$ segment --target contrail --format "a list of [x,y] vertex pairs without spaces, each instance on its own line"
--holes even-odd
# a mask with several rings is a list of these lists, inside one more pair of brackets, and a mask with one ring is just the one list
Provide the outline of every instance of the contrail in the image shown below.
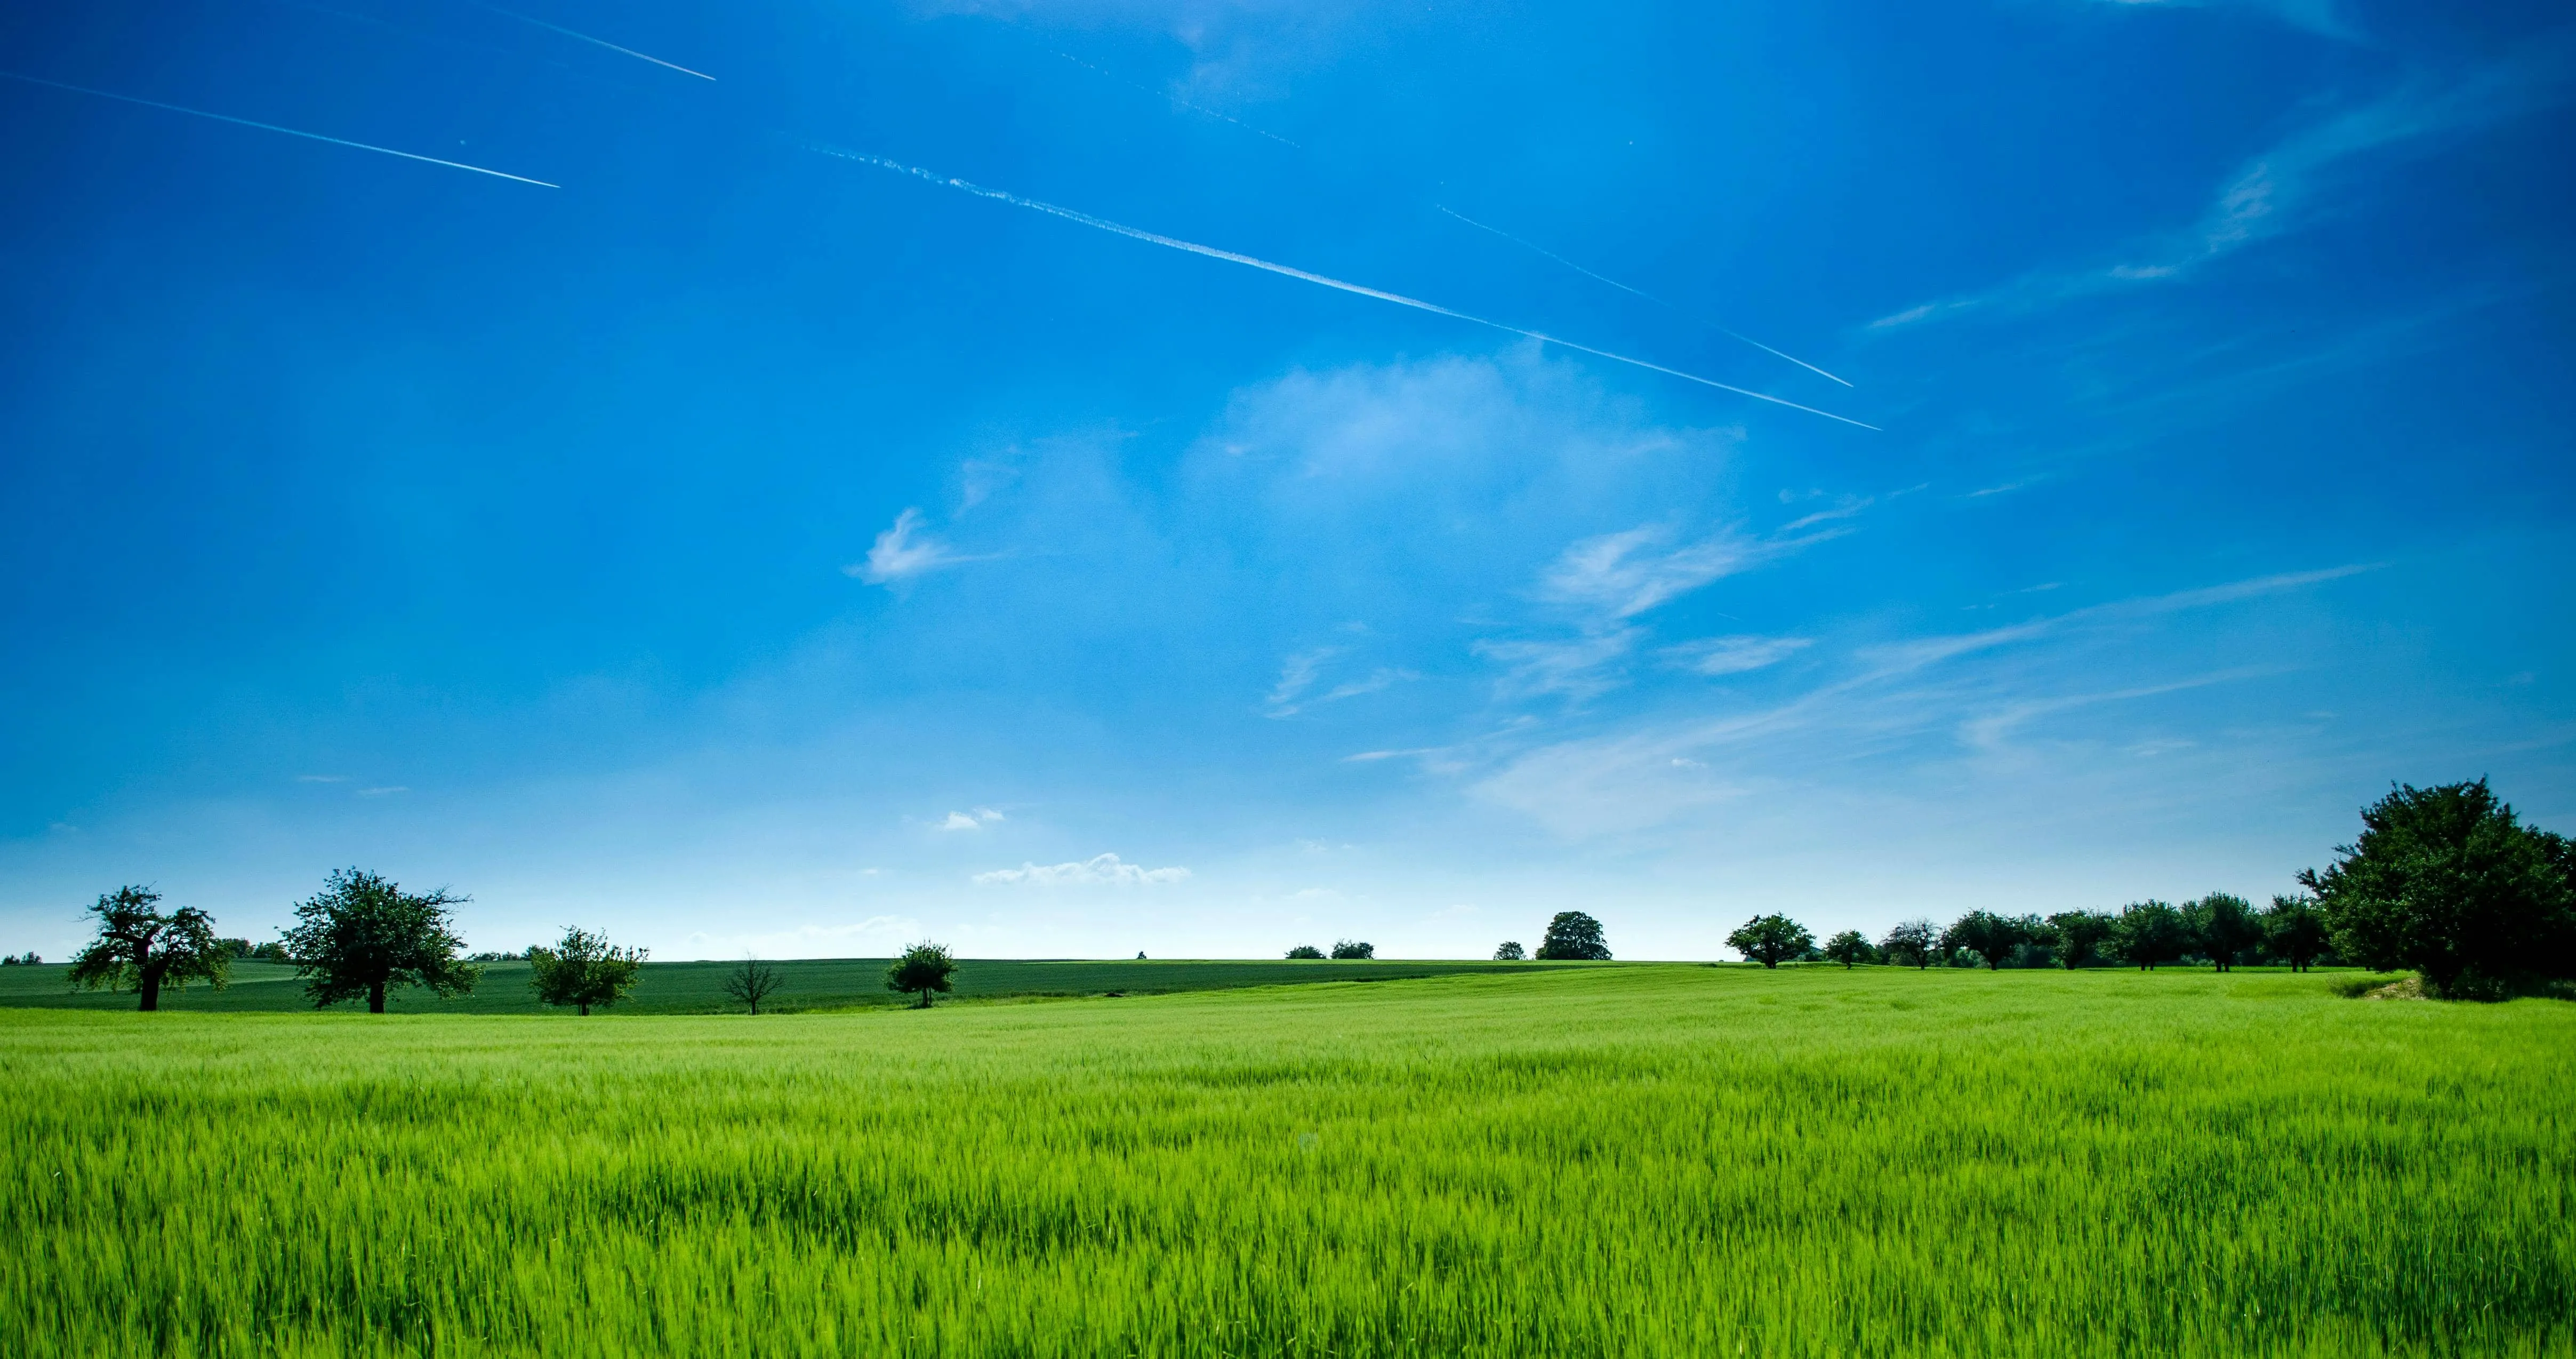
[[1439,204],[1434,204],[1440,211],[1462,222],[1527,248],[1596,281],[1632,294],[1696,321],[1734,339],[1825,377],[1849,388],[1853,384],[1821,368],[1722,326],[1706,321],[1659,297],[1598,273],[1532,242],[1466,216]]
[[1216,259],[1231,262],[1343,291],[1475,324],[1682,379],[1874,431],[1880,428],[1820,409],[1647,361],[1474,315],[1410,297],[1360,285],[1230,251],[1157,234],[1045,202],[978,185],[880,157],[807,142],[808,150],[898,172],[974,195],[1041,212],[1115,234]]
[[573,30],[480,0],[467,0],[478,7],[541,28],[705,80],[714,81],[713,76]]
[[1152,90],[1105,69],[1060,51],[1050,49],[1053,55],[1142,93],[1165,99],[1183,108],[1230,123],[1245,130],[1302,151],[1302,145],[1249,123],[1218,111],[1200,106],[1164,92]]
[[556,184],[487,168],[250,120],[1,70],[0,77],[210,119],[477,173],[543,187],[561,187]]

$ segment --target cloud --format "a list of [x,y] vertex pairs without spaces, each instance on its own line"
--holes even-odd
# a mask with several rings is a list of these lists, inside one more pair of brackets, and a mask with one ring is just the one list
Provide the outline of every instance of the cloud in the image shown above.
[[1773,556],[1778,549],[1732,534],[1722,533],[1668,550],[1658,550],[1673,536],[1670,527],[1652,524],[1575,542],[1543,575],[1540,590],[1545,598],[1599,608],[1615,619],[1625,619]]
[[1287,656],[1277,683],[1266,699],[1266,715],[1277,720],[1293,716],[1308,708],[1377,692],[1395,684],[1421,678],[1416,671],[1395,667],[1379,667],[1362,679],[1345,682],[1307,698],[1328,662],[1348,649],[1340,647],[1323,647]]
[[944,567],[985,558],[960,555],[920,530],[920,510],[906,507],[889,528],[878,534],[864,562],[843,566],[842,573],[870,584],[887,585]]
[[2324,569],[2257,577],[2221,585],[2090,606],[2013,625],[1973,633],[1931,637],[1866,649],[1858,654],[1876,667],[1874,675],[1904,674],[1954,657],[2043,636],[2074,623],[2122,617],[2151,616],[2222,604],[2349,577],[2376,568],[2370,564],[2353,564]]
[[1812,645],[1812,639],[1797,637],[1769,637],[1746,635],[1711,637],[1664,648],[1659,653],[1684,669],[1711,676],[1739,673],[1768,667]]
[[297,776],[295,781],[302,783],[329,784],[348,782],[347,776],[306,774]]
[[1029,862],[1016,869],[993,870],[972,875],[976,885],[1017,885],[1047,888],[1071,886],[1146,886],[1176,882],[1191,877],[1189,868],[1176,866],[1150,869],[1124,862],[1116,853],[1105,853],[1088,860],[1041,866]]
[[1564,641],[1479,641],[1472,644],[1474,653],[1504,665],[1507,672],[1497,684],[1497,695],[1505,700],[1556,693],[1580,702],[1617,688],[1626,677],[1606,669],[1631,651],[1641,629],[1621,628]]
[[953,811],[933,828],[944,831],[974,831],[1006,819],[1004,814],[988,807],[977,807],[970,813]]
[[373,798],[407,793],[412,790],[407,786],[395,785],[364,788],[356,791],[358,796]]

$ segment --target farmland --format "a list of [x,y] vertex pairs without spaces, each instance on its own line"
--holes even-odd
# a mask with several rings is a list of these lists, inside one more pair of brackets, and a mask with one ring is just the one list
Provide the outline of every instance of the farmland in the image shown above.
[[2489,1006],[2342,1000],[2328,975],[1649,966],[1533,970],[911,1011],[602,1018],[0,1010],[0,1133],[10,1150],[0,1226],[0,1353],[69,1354],[1654,1354],[2576,1354],[2576,1006],[2536,999]]

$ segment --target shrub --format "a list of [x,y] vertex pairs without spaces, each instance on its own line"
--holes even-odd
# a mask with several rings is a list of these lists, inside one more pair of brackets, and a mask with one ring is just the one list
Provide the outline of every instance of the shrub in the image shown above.
[[1339,960],[1368,960],[1374,958],[1374,945],[1366,941],[1338,940],[1331,950],[1331,958]]
[[1327,956],[1321,949],[1311,945],[1300,945],[1287,950],[1285,957],[1290,960],[1322,960]]

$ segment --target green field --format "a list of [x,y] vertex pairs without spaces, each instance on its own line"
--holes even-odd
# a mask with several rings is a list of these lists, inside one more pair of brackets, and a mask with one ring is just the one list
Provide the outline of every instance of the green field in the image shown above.
[[2576,1006],[2342,1000],[2320,975],[1671,967],[1590,968],[908,1011],[536,1022],[509,1016],[1,1012],[0,1354],[1047,1355],[2576,1354]]
[[[1377,981],[1488,971],[1545,969],[1566,964],[1441,961],[982,960],[961,960],[953,979],[955,997],[978,999],[1158,994],[1323,981]],[[889,958],[783,960],[774,963],[783,989],[763,1002],[764,1013],[900,1006],[913,1001],[884,987]],[[703,961],[646,964],[631,995],[614,1008],[621,1014],[711,1014],[741,1010],[723,991],[723,979],[738,963]],[[236,960],[229,985],[220,991],[200,984],[161,997],[164,1010],[227,1011],[311,1011],[298,976],[290,966]],[[550,1013],[532,995],[527,962],[482,963],[483,977],[471,994],[445,1000],[421,989],[397,990],[388,1001],[391,1012],[481,1014]],[[0,967],[0,1006],[132,1010],[137,1002],[131,993],[71,991],[65,964]],[[332,1008],[363,1012],[364,1001],[351,1001]]]

